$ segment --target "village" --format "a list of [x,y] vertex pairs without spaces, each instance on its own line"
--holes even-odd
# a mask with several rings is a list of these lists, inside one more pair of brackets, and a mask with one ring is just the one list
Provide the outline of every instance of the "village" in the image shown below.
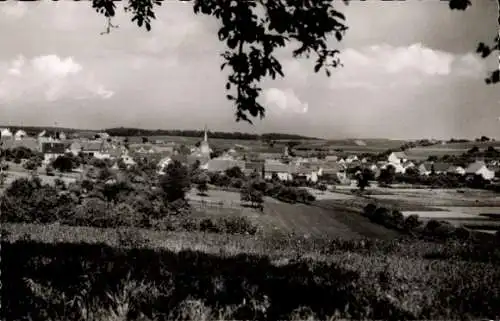
[[351,154],[343,157],[338,153],[327,155],[323,157],[292,156],[288,146],[284,145],[282,153],[256,152],[238,143],[232,148],[227,148],[215,155],[210,146],[206,129],[197,146],[187,146],[172,142],[156,139],[151,142],[142,137],[113,137],[104,132],[83,132],[67,135],[63,132],[48,133],[44,131],[33,137],[28,136],[24,130],[18,130],[13,134],[9,129],[1,129],[1,146],[2,150],[24,148],[43,155],[42,165],[46,166],[59,157],[69,153],[75,156],[82,155],[112,162],[112,168],[117,168],[119,160],[128,166],[135,165],[137,157],[148,157],[158,160],[158,170],[160,174],[173,159],[190,166],[198,162],[200,169],[210,172],[223,172],[234,167],[238,167],[247,174],[256,172],[264,178],[269,179],[276,176],[281,181],[303,180],[313,183],[325,183],[332,189],[334,185],[347,186],[356,185],[356,173],[362,169],[369,169],[373,174],[373,180],[377,179],[382,171],[391,166],[395,174],[415,173],[421,176],[428,176],[432,174],[448,174],[469,177],[478,175],[488,182],[495,182],[499,178],[494,174],[498,169],[498,159],[486,162],[482,159],[476,159],[463,167],[440,161],[420,161],[413,159],[403,151],[389,151],[384,159],[377,155],[376,159]]

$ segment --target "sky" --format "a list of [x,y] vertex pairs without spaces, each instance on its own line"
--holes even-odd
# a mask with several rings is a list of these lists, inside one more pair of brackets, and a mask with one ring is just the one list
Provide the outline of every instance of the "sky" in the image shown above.
[[138,28],[120,8],[113,23],[119,26],[106,35],[99,34],[105,29],[105,20],[90,7],[89,2],[58,1],[23,2],[7,1],[0,4],[0,125],[51,126],[97,129],[122,126],[155,129],[202,129],[206,124],[211,131],[236,131],[254,133],[276,132],[293,133],[326,138],[392,138],[396,139],[477,137],[483,135],[500,138],[500,87],[484,84],[486,72],[496,67],[496,56],[483,60],[474,53],[478,41],[490,42],[496,34],[496,6],[493,0],[474,1],[473,6],[464,12],[450,11],[446,2],[430,0],[418,1],[386,2],[373,0],[365,2],[353,1],[347,7],[340,1],[336,8],[345,14],[349,28],[341,43],[332,38],[328,43],[341,51],[342,68],[334,69],[331,77],[313,71],[313,61],[292,58],[292,47],[279,53],[285,74],[285,78],[263,81],[263,95],[258,99],[266,108],[266,118],[254,120],[254,125],[235,121],[235,106],[226,100],[225,83],[227,74],[220,71],[221,59],[219,55],[224,49],[217,36],[219,24],[216,18],[194,14],[190,3],[166,1],[157,9],[151,32]]

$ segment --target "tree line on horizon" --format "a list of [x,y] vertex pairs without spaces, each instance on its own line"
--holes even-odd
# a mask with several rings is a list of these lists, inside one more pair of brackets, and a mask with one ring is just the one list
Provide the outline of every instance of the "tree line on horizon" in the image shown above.
[[[204,133],[202,130],[164,130],[160,129],[152,130],[136,128],[130,128],[122,127],[97,130],[66,128],[50,126],[4,126],[14,132],[18,130],[23,130],[30,136],[35,136],[44,130],[50,133],[54,133],[58,131],[62,131],[68,134],[83,132],[105,132],[112,136],[130,137],[135,136],[169,136],[192,137],[202,137]],[[210,138],[223,139],[248,140],[262,140],[266,141],[275,140],[316,140],[321,138],[309,137],[296,134],[274,133],[266,133],[262,135],[238,132],[224,132],[216,131],[214,132],[208,131]]]

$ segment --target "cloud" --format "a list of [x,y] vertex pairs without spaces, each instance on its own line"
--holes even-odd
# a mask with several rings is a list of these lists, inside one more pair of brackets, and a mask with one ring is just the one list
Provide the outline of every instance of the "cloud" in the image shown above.
[[23,17],[24,17],[28,10],[26,3],[20,1],[17,1],[13,2],[4,2],[0,4],[0,12],[6,17],[12,19],[19,19]]
[[426,83],[443,81],[445,77],[470,77],[475,78],[484,76],[484,63],[478,56],[471,53],[463,55],[458,55],[426,47],[419,43],[407,46],[397,47],[386,45],[375,45],[359,49],[347,49],[342,52],[340,57],[344,67],[337,69],[332,75],[331,88],[362,88],[372,90],[380,88],[397,88],[403,86],[418,86]]
[[0,70],[0,101],[4,101],[10,102],[18,100],[42,100],[53,101],[64,98],[87,98],[98,97],[103,99],[110,98],[113,94],[113,92],[105,88],[105,86],[96,80],[96,76],[90,72],[85,72],[83,66],[74,60],[72,57],[62,58],[56,55],[48,55],[38,56],[28,60],[22,55],[20,55],[8,63],[4,64],[2,70]]
[[282,90],[277,88],[271,88],[264,91],[264,96],[265,106],[271,108],[275,111],[289,112],[296,113],[307,113],[309,109],[308,103],[303,103],[295,94],[293,90],[291,89]]

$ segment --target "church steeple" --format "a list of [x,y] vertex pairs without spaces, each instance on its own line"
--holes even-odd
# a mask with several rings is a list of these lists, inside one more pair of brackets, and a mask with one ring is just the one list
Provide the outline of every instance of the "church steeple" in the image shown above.
[[204,138],[202,142],[201,141],[200,152],[204,155],[210,155],[210,148],[208,142],[208,136],[207,127],[205,124],[204,134]]

